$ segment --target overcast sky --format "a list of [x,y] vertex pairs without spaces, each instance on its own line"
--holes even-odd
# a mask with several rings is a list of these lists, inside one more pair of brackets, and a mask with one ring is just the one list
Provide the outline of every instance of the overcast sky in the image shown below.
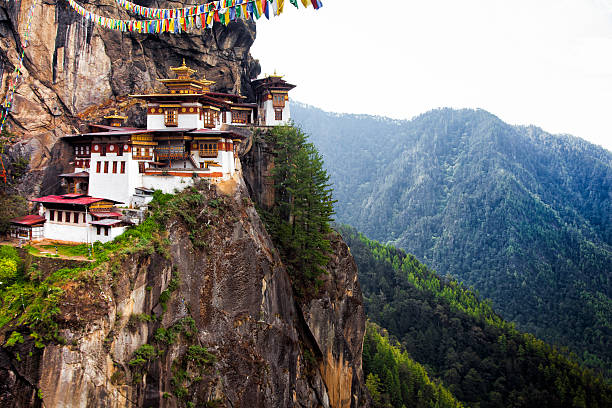
[[323,8],[317,11],[310,8],[297,10],[285,0],[285,13],[269,20],[260,19],[257,25],[257,38],[251,52],[261,63],[263,73],[272,73],[275,69],[298,87],[291,92],[291,98],[333,112],[364,113],[408,119],[434,108],[443,107],[486,109],[510,124],[536,125],[551,133],[570,133],[612,150],[612,0],[323,0]]

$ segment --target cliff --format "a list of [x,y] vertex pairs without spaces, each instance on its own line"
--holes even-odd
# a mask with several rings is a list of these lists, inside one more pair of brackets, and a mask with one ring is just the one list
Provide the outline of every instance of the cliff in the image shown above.
[[[53,181],[67,164],[57,138],[76,131],[83,125],[82,119],[97,119],[117,107],[134,119],[139,107],[125,98],[129,94],[160,87],[157,78],[168,76],[170,66],[179,66],[183,59],[201,75],[216,82],[213,91],[239,91],[246,96],[252,97],[249,81],[260,73],[259,64],[248,54],[255,37],[255,24],[250,22],[232,22],[227,27],[215,24],[214,29],[179,35],[153,35],[126,33],[103,29],[87,23],[69,7],[66,1],[48,0],[36,3],[29,44],[25,51],[23,73],[18,84],[8,126],[19,141],[9,152],[12,158],[25,157],[29,162],[29,172],[18,188],[27,196],[53,193]],[[3,2],[0,6],[0,55],[2,62],[0,69],[2,96],[7,91],[18,62],[26,30],[27,16],[33,0]],[[119,8],[114,0],[94,0],[81,3],[87,8],[103,15],[129,17],[126,11]],[[141,1],[140,4],[167,7],[179,6],[178,2],[161,2]]]
[[251,202],[241,179],[217,187],[201,182],[197,188],[187,190],[161,206],[163,224],[152,240],[133,237],[113,248],[108,260],[90,271],[84,271],[61,287],[64,291],[58,317],[60,342],[51,342],[42,349],[35,348],[31,339],[0,351],[0,405],[20,407],[40,406],[67,407],[90,406],[120,407],[135,406],[245,406],[357,407],[367,405],[367,399],[361,367],[361,355],[365,318],[355,264],[346,246],[336,234],[333,238],[333,254],[322,285],[314,298],[299,301],[294,297],[289,276]]

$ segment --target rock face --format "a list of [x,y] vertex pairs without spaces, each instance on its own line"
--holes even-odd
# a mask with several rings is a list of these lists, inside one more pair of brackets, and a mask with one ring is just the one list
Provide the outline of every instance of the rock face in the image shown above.
[[[61,333],[67,345],[51,344],[41,351],[26,343],[0,351],[0,393],[0,405],[20,407],[40,406],[67,407],[100,406],[108,407],[157,406],[202,406],[213,401],[221,407],[355,407],[368,405],[361,367],[361,349],[365,327],[365,318],[355,264],[345,244],[335,235],[333,242],[334,251],[321,289],[309,301],[297,301],[293,294],[290,279],[240,179],[218,190],[235,189],[228,195],[220,194],[216,187],[200,186],[204,204],[194,209],[205,235],[204,243],[192,240],[187,224],[175,215],[168,220],[166,238],[152,247],[119,252],[80,283],[68,286],[61,310]],[[198,368],[192,347],[206,347],[216,360]],[[155,348],[155,356],[140,365],[136,360],[144,344]],[[175,337],[159,335],[173,332]]]
[[[28,46],[25,52],[23,74],[17,87],[9,122],[10,131],[18,135],[19,142],[16,147],[29,155],[31,173],[27,183],[22,183],[22,192],[28,195],[38,195],[47,169],[56,165],[59,160],[53,153],[58,138],[78,130],[82,117],[92,119],[91,111],[94,107],[97,116],[110,112],[111,107],[119,106],[124,113],[136,112],[137,107],[125,98],[128,94],[158,88],[157,79],[170,75],[169,67],[180,65],[183,58],[197,73],[217,82],[213,89],[219,91],[239,91],[246,96],[253,96],[249,81],[260,73],[259,64],[248,54],[255,37],[255,25],[250,22],[232,22],[226,27],[217,24],[213,28],[179,36],[125,33],[104,29],[87,23],[69,7],[66,1],[48,0],[37,2]],[[0,54],[2,61],[0,68],[3,96],[14,76],[26,30],[28,12],[34,0],[3,2],[0,6]],[[99,14],[129,19],[129,14],[118,6],[114,0],[94,0],[82,3],[84,7]],[[155,7],[178,7],[180,3],[160,1],[142,1],[138,3]]]

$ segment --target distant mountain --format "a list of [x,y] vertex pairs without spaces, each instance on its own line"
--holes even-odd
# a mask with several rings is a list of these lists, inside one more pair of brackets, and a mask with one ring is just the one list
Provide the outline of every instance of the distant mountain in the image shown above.
[[610,371],[612,364],[612,153],[576,137],[551,135],[538,128],[510,126],[484,110],[434,110],[408,121],[399,121],[375,116],[334,114],[304,105],[294,104],[292,114],[295,122],[306,131],[322,154],[334,185],[338,221],[355,226],[369,237],[403,248],[444,275],[449,274],[470,285],[490,299],[506,319],[517,322],[519,328],[558,344],[567,345],[589,364]]
[[[373,407],[425,406],[414,395],[431,395],[429,401],[439,403],[426,406],[456,406],[455,398],[463,402],[465,406],[485,408],[511,407],[609,407],[612,403],[612,385],[590,370],[586,370],[554,348],[528,334],[521,333],[497,315],[490,305],[453,279],[442,278],[405,252],[368,239],[350,227],[340,226],[338,230],[349,247],[357,265],[367,314],[370,320],[386,328],[391,338],[397,339],[406,353],[402,364],[398,364],[399,353],[388,350],[389,346],[376,339],[375,326],[368,325],[363,351],[363,367],[372,396],[380,389],[384,391]],[[443,386],[435,390],[425,390],[428,377]],[[418,363],[427,369],[427,376],[418,375]],[[381,386],[373,387],[372,375],[380,380]]]

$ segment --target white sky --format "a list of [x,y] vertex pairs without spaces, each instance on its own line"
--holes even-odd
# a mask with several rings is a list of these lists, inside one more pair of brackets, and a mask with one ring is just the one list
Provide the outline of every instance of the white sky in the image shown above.
[[536,125],[551,133],[570,133],[612,150],[612,0],[321,0],[324,6],[316,12],[311,8],[297,10],[285,0],[285,13],[269,19],[261,18],[257,25],[257,38],[251,52],[262,64],[262,73],[272,73],[275,69],[297,87],[290,93],[293,99],[335,112],[366,113],[408,119],[437,107],[482,108],[513,124]]

